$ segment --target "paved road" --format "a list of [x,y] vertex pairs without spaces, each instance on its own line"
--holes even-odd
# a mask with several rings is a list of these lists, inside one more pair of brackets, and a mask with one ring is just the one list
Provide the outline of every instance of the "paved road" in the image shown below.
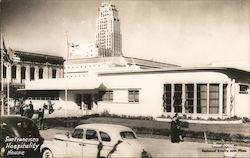
[[[172,143],[167,139],[144,138],[141,137],[140,136],[140,140],[150,152],[151,153],[153,157],[165,158],[166,157],[184,157],[186,158],[191,157],[208,158],[206,157],[222,158],[224,154],[225,153],[221,150],[225,150],[225,148],[215,148],[214,145],[210,144],[192,142]],[[64,130],[53,129],[50,129],[46,130],[41,130],[40,132],[42,136],[46,139],[52,139],[55,134],[58,133],[66,133],[66,131]],[[250,157],[250,151],[249,147],[241,147],[237,146],[236,149],[236,157],[243,158],[243,157],[247,158]]]

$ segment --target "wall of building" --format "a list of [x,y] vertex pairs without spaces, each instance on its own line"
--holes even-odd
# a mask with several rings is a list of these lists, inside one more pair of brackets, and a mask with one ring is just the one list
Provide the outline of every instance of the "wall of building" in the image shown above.
[[[28,63],[20,62],[22,63],[18,63],[10,65],[9,63],[5,63],[4,65],[6,68],[6,76],[4,73],[5,79],[4,77],[4,82],[8,82],[16,84],[22,84],[27,81],[35,80],[40,79],[57,78],[62,78],[63,76],[63,66],[55,65],[47,65],[40,63]],[[34,78],[31,78],[31,68],[34,68]],[[43,71],[42,77],[40,78],[39,77],[39,69],[42,69]],[[56,75],[54,77],[52,71],[56,71]],[[25,74],[24,76],[26,77],[22,78],[21,75],[23,73]],[[24,71],[22,72],[22,68],[25,68]],[[15,69],[12,68],[15,67]],[[12,76],[15,75],[15,77]]]
[[[163,115],[167,116],[168,115],[173,116],[176,111],[175,96],[177,91],[175,89],[177,85],[181,85],[180,96],[181,100],[182,100],[179,106],[181,106],[180,115],[185,115],[188,117],[199,118],[226,118],[235,116],[246,117],[250,118],[249,107],[250,100],[249,84],[245,83],[239,83],[225,74],[220,72],[212,71],[148,71],[126,72],[121,71],[116,73],[111,71],[100,73],[98,76],[94,75],[86,77],[81,79],[77,78],[71,79],[67,78],[63,79],[39,80],[31,82],[25,86],[26,88],[39,90],[39,88],[51,89],[60,88],[59,96],[60,106],[64,109],[80,109],[77,98],[80,94],[83,99],[85,94],[93,96],[93,108],[90,110],[99,113],[106,111],[112,114],[139,116],[152,116],[157,117]],[[164,109],[164,94],[166,94],[165,85],[171,86],[171,111]],[[186,89],[190,84],[193,88],[192,92],[193,96],[193,105],[190,107],[194,110],[190,112],[186,104],[189,98],[187,93],[191,91]],[[198,94],[204,97],[202,101],[203,107],[201,107],[201,98],[199,98],[199,107],[198,106]],[[244,88],[240,87],[241,84],[245,85],[245,90],[239,90]],[[65,97],[65,89],[67,89],[67,100]],[[201,84],[205,89],[201,90]],[[197,108],[203,108],[202,112]]]
[[[249,88],[245,91],[241,91],[240,89],[240,85],[243,85],[239,83],[238,82],[235,86],[235,92],[234,90],[235,96],[234,100],[233,98],[235,105],[235,115],[238,116],[246,117],[250,118],[250,88]],[[247,84],[242,84],[245,85]]]
[[[230,87],[232,83],[231,79],[226,75],[222,73],[214,72],[180,72],[178,73],[149,73],[127,74],[126,75],[122,74],[107,75],[99,76],[108,90],[113,90],[113,94],[114,100],[109,102],[103,101],[98,102],[98,109],[101,111],[107,110],[111,113],[119,114],[134,115],[142,115],[159,116],[164,114],[163,109],[163,98],[164,84],[188,84],[192,83],[199,84],[217,84],[221,85],[224,84],[228,85],[227,92],[227,110],[226,115],[222,115],[222,108],[220,107],[220,114],[190,114],[191,116],[198,117],[206,117],[204,118],[213,117],[224,117],[231,116],[238,114],[240,115],[244,114],[238,110],[239,104],[244,104],[244,106],[249,106],[247,105],[248,101],[247,98],[240,98],[242,99],[238,104],[238,98],[233,102],[237,108],[233,109],[230,113],[230,95],[231,97]],[[128,102],[127,94],[129,90],[139,90],[139,103],[132,103]],[[173,114],[173,112],[166,114]]]

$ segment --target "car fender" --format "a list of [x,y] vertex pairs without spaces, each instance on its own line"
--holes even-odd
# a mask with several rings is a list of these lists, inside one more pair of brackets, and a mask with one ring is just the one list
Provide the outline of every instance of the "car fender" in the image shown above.
[[55,143],[56,142],[45,140],[40,149],[41,153],[47,149],[51,150],[51,151],[53,154],[54,158],[62,158],[66,157],[65,158],[67,157],[67,153],[65,151],[67,150],[65,150],[60,146]]

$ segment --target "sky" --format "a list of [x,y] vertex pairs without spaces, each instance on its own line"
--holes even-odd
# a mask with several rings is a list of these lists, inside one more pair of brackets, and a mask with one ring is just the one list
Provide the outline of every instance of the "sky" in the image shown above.
[[[121,23],[122,45],[122,50],[124,55],[134,57],[175,64],[188,67],[197,66],[227,66],[250,70],[250,42],[249,38],[250,20],[250,2],[247,0],[116,0],[111,2],[118,10],[118,14]],[[91,44],[95,42],[96,19],[98,15],[98,8],[102,1],[98,0],[2,0],[1,5],[1,29],[7,46],[15,50],[37,53],[54,55],[66,57],[67,48],[66,31],[68,35],[69,41],[78,44]]]

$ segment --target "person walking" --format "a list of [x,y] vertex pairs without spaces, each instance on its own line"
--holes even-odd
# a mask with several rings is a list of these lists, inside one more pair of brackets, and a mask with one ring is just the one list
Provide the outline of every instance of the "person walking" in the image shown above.
[[30,111],[30,115],[29,118],[33,118],[32,117],[34,113],[34,107],[32,103],[32,101],[30,101],[29,106]]
[[24,116],[24,107],[23,102],[20,101],[19,103],[20,109],[19,107],[20,113],[21,114],[19,115]]
[[54,102],[53,104],[49,99],[48,104],[49,115],[50,113],[51,115],[54,111],[54,107],[53,109]]

